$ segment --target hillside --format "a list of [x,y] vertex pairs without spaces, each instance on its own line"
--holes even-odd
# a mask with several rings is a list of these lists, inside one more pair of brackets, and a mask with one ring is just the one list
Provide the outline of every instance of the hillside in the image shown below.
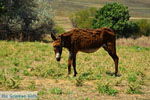
[[61,26],[62,26],[66,29],[70,29],[71,27],[71,25],[69,19],[67,17],[72,13],[78,11],[82,9],[85,9],[91,7],[95,7],[99,8],[104,6],[107,3],[115,2],[119,2],[129,7],[131,18],[137,19],[142,18],[150,18],[150,4],[149,0],[112,0],[114,1],[110,0],[53,0],[52,5],[52,7],[55,13],[55,17],[56,23],[60,25]]
[[53,1],[53,8],[55,12],[56,10],[56,15],[69,15],[67,14],[74,12],[72,11],[77,11],[81,9],[84,9],[88,7],[95,7],[99,8],[106,4],[106,3],[117,2],[123,3],[124,5],[128,6],[132,17],[144,17],[149,18],[150,16],[150,4],[149,0],[141,0],[143,1],[139,0],[112,0],[114,1],[110,0],[57,0]]

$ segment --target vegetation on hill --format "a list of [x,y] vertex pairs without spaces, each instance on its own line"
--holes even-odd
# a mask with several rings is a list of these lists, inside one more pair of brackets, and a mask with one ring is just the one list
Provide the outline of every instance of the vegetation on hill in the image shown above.
[[71,22],[73,26],[73,27],[78,28],[92,28],[92,22],[95,16],[97,9],[95,8],[87,8],[89,9],[85,9],[72,14],[70,17]]
[[136,21],[136,22],[140,29],[139,28],[138,36],[143,36],[141,35],[150,36],[150,20],[143,19],[141,20]]

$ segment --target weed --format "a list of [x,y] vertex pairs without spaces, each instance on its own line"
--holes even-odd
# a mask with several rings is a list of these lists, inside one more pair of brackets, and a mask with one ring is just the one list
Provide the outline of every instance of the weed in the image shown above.
[[76,86],[79,86],[77,87],[82,86],[83,86],[84,81],[82,77],[80,75],[76,80],[76,84],[75,82]]
[[126,70],[127,69],[123,67],[119,67],[120,71],[125,72]]
[[81,74],[80,78],[84,79],[88,79],[86,80],[90,79],[90,77],[92,74],[92,72],[85,72]]
[[19,81],[16,80],[12,78],[8,79],[5,81],[5,86],[6,86],[13,89],[18,88],[19,88],[19,83],[20,85]]
[[62,89],[60,88],[55,87],[57,88],[52,88],[50,91],[50,93],[59,95],[63,93]]
[[133,74],[130,74],[128,77],[128,82],[131,83],[132,82],[136,82],[137,78],[137,76]]
[[140,91],[140,87],[141,88],[139,85],[135,84],[130,84],[128,85],[129,89],[128,87],[127,92],[129,94],[142,94],[144,92]]
[[43,89],[39,91],[38,94],[38,95],[42,95],[47,94],[47,93],[46,89]]
[[23,75],[28,76],[31,74],[26,70],[23,70]]
[[19,76],[15,75],[12,76],[8,74],[9,73],[5,70],[3,70],[0,74],[0,84],[4,87],[10,88],[13,89],[18,89],[19,87],[21,78]]
[[91,100],[91,99],[87,97],[87,98],[84,99],[86,100]]
[[113,96],[114,96],[119,92],[116,90],[111,88],[108,84],[102,85],[98,84],[98,88],[97,88],[99,92],[99,93],[106,94]]
[[36,86],[35,82],[33,81],[31,81],[29,87],[28,85],[28,89],[33,90],[35,90]]
[[26,69],[31,68],[33,67],[29,65],[26,65],[25,68],[28,68]]
[[15,58],[12,58],[13,63],[15,66],[19,66],[20,62],[19,64],[19,59]]
[[20,71],[19,70],[19,69],[15,67],[13,67],[9,70],[13,73],[15,74]]
[[54,70],[52,69],[48,69],[42,72],[44,73],[41,73],[41,76],[47,78],[45,77],[52,76],[54,74]]
[[100,80],[102,77],[99,73],[97,76],[96,74],[96,79]]

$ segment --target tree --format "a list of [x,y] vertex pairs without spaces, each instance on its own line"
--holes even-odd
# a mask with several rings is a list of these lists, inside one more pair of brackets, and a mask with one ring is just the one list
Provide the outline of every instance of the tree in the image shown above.
[[5,7],[6,9],[5,5],[5,1],[3,0],[1,0],[0,3],[0,16],[2,16],[2,15],[5,11]]
[[19,33],[23,33],[24,37],[28,38],[29,37],[34,34],[30,34],[33,33],[35,34],[33,35],[41,35],[41,34],[52,30],[54,24],[53,23],[52,19],[53,13],[51,7],[51,0],[1,0],[0,5],[0,24],[4,24],[7,28],[6,30],[7,32],[3,35],[7,34],[7,36],[11,36],[10,35],[18,32]]
[[[130,17],[128,7],[124,6],[123,4],[117,3],[108,3],[110,4],[106,4],[105,6],[98,10],[95,16],[95,19],[93,21],[93,28],[97,28],[106,27],[113,29],[117,33],[119,34],[117,35],[122,37],[123,36],[127,37],[125,36],[129,36],[129,33],[132,32],[134,31],[131,31],[131,28],[135,28],[133,26],[137,27],[135,26],[137,25],[131,25],[136,23],[131,22],[133,23],[129,22],[129,19]],[[127,34],[125,35],[123,34],[125,33]],[[127,33],[125,32],[129,32]]]
[[34,11],[37,15],[37,19],[39,20],[33,22],[32,24],[32,28],[39,31],[41,33],[51,33],[49,32],[53,31],[53,29],[54,23],[52,19],[54,14],[52,9],[51,6],[51,2],[49,2],[53,0],[37,0],[39,1],[36,0],[37,5],[34,9]]

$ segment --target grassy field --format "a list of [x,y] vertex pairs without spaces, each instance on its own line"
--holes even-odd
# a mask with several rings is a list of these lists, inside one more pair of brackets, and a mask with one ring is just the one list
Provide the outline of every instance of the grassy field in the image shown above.
[[[68,78],[67,73],[67,65],[68,53],[66,49],[63,50],[62,59],[60,63],[56,62],[54,55],[53,49],[51,44],[49,44],[38,42],[28,42],[0,41],[0,91],[38,91],[39,100],[90,100],[148,100],[150,97],[150,46],[146,45],[145,47],[137,46],[139,43],[131,45],[131,43],[125,45],[118,40],[117,52],[120,59],[119,65],[119,69],[121,77],[110,76],[109,73],[114,71],[114,65],[112,59],[108,55],[102,48],[96,52],[89,54],[83,53],[79,53],[77,57],[77,69],[78,73],[77,77],[73,77],[73,73]],[[124,39],[125,42],[129,41]]]

